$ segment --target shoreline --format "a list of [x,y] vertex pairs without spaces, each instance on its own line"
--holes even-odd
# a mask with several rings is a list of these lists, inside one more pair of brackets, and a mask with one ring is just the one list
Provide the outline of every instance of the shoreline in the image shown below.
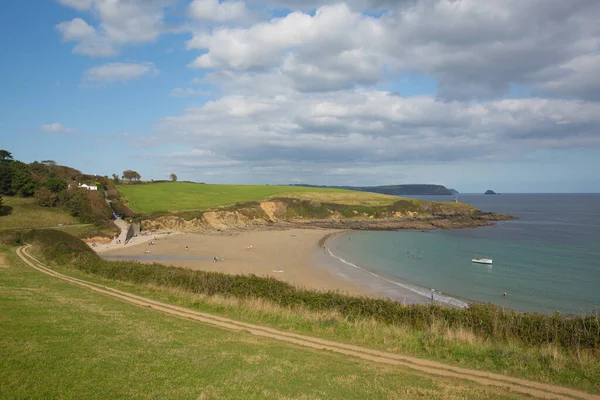
[[[160,233],[144,236],[138,236],[136,241],[127,245],[98,245],[93,249],[102,257],[109,260],[132,260],[144,263],[160,263],[166,265],[206,271],[213,271],[231,274],[249,274],[272,277],[303,288],[324,291],[335,291],[350,295],[390,298],[410,304],[427,303],[429,299],[403,286],[389,287],[369,280],[368,274],[375,275],[364,269],[357,269],[342,263],[332,254],[324,254],[324,246],[327,241],[347,231],[341,230],[307,228],[297,229],[282,230],[261,230],[236,233],[207,234],[199,233]],[[154,241],[155,245],[149,245],[149,241]]]
[[[325,246],[330,256],[338,260],[342,264],[344,264],[346,272],[354,270],[358,270],[353,280],[356,280],[360,286],[376,288],[378,292],[386,293],[385,297],[406,303],[417,304],[432,303],[452,307],[464,308],[469,306],[469,302],[458,298],[452,295],[438,291],[434,291],[432,300],[430,289],[425,287],[407,283],[400,278],[394,277],[387,277],[379,274],[366,267],[354,264],[354,263],[345,259],[338,254],[333,253],[330,246]],[[325,239],[323,244],[336,240],[339,236],[353,231],[346,230],[329,235],[323,239]],[[407,290],[410,295],[407,297]]]

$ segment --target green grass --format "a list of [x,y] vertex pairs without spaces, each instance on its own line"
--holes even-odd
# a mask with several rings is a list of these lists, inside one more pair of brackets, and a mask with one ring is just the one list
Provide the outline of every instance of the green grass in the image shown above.
[[[250,276],[234,276],[175,268],[155,264],[149,265],[132,262],[112,262],[99,260],[84,243],[66,235],[48,234],[47,230],[23,234],[24,241],[38,243],[33,248],[37,255],[55,268],[72,275],[163,301],[277,328],[388,351],[438,360],[448,363],[568,386],[596,393],[600,393],[600,349],[594,340],[598,338],[596,316],[587,316],[585,328],[579,325],[585,320],[535,314],[516,314],[491,306],[479,306],[467,311],[433,306],[404,306],[389,301],[341,296],[334,293],[320,293],[296,289],[281,281]],[[580,338],[577,343],[563,342],[563,333]],[[18,243],[18,238],[14,236],[0,235],[5,243]],[[476,324],[469,323],[469,317],[476,317]],[[517,334],[500,334],[513,332],[516,327]]]
[[489,371],[542,382],[567,386],[600,394],[600,352],[585,350],[566,350],[552,345],[530,346],[514,341],[500,343],[482,339],[466,329],[450,329],[441,322],[428,329],[417,330],[404,325],[394,326],[369,318],[351,320],[335,311],[313,311],[300,307],[283,307],[262,299],[229,297],[194,293],[178,288],[170,288],[153,284],[138,284],[107,279],[84,273],[74,268],[54,267],[58,272],[160,301],[256,324],[379,350],[425,358],[474,369]]
[[272,197],[296,197],[306,200],[324,201],[324,197],[327,201],[342,204],[346,201],[352,204],[388,205],[399,199],[393,196],[389,196],[372,193],[366,193],[337,189],[286,186],[248,185],[223,185],[176,182],[170,183],[119,185],[118,189],[129,208],[136,212],[147,213],[162,211],[183,211],[196,210],[200,211],[234,204],[260,201]]
[[330,399],[398,398],[409,399],[490,399],[515,398],[515,395],[456,380],[433,379],[416,375],[405,369],[357,361],[340,355],[298,348],[248,334],[232,332],[172,317],[115,300],[42,274],[24,265],[17,259],[13,249],[0,246],[0,399],[40,398],[131,399],[169,398],[186,399],[225,398]]
[[42,207],[38,206],[36,200],[32,198],[8,197],[3,197],[4,206],[9,208],[9,214],[0,216],[0,230],[17,229],[27,229],[49,227],[56,227],[60,224],[67,225],[79,224],[77,219],[66,212],[59,209]]

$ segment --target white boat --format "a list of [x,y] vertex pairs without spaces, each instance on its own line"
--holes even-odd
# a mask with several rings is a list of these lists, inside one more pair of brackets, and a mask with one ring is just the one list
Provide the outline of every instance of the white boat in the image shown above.
[[486,264],[492,264],[492,259],[484,258],[473,258],[472,261],[473,263]]

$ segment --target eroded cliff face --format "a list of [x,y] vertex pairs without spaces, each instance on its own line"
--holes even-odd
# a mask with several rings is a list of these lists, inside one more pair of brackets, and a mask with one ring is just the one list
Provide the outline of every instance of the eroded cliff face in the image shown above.
[[338,204],[324,204],[316,202],[274,200],[204,212],[201,217],[190,219],[175,215],[163,216],[142,220],[142,230],[193,231],[201,232],[232,231],[263,229],[272,229],[288,227],[305,227],[347,229],[390,230],[401,229],[449,229],[468,228],[489,225],[491,221],[513,219],[506,215],[483,213],[470,206],[456,207],[424,202],[416,206],[403,204],[377,208],[342,206]]

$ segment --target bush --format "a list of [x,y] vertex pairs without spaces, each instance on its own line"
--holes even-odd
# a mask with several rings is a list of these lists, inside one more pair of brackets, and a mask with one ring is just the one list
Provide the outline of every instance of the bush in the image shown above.
[[64,209],[71,213],[71,215],[79,218],[82,223],[91,223],[102,224],[108,222],[112,214],[112,210],[105,201],[103,197],[97,192],[73,188],[61,193],[60,201],[63,205]]
[[569,317],[558,314],[548,315],[508,311],[491,304],[474,304],[464,309],[435,305],[406,305],[390,299],[377,299],[344,295],[337,292],[322,292],[302,289],[273,278],[258,277],[254,275],[231,275],[165,266],[157,263],[149,265],[135,262],[112,262],[101,259],[86,244],[63,232],[49,231],[33,231],[23,236],[25,241],[38,243],[48,261],[71,265],[85,272],[105,278],[141,284],[148,284],[181,289],[194,293],[229,296],[241,298],[260,298],[284,307],[301,307],[315,311],[335,310],[351,321],[370,318],[392,325],[404,325],[421,331],[439,323],[451,328],[461,328],[470,330],[481,337],[498,342],[516,340],[529,345],[554,344],[565,348],[576,349],[583,348],[600,349],[600,319],[597,314]]
[[42,207],[55,207],[58,202],[58,195],[52,192],[49,188],[45,187],[41,187],[35,192],[34,196],[37,201],[38,205]]

